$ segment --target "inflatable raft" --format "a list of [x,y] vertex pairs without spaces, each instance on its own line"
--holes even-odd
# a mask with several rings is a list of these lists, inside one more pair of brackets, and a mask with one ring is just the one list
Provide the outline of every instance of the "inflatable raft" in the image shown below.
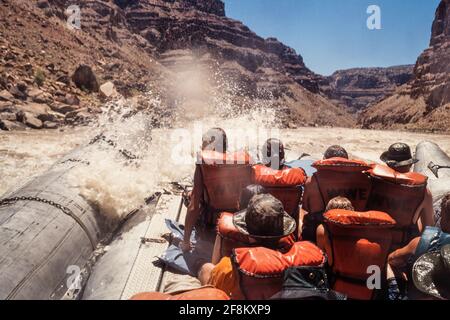
[[[94,207],[78,194],[78,189],[70,184],[68,177],[72,170],[80,166],[91,166],[86,159],[89,152],[95,152],[102,140],[96,140],[89,145],[74,151],[57,163],[45,174],[32,180],[18,190],[4,196],[0,200],[0,299],[128,299],[135,294],[148,291],[167,291],[168,283],[174,283],[179,276],[158,264],[158,257],[168,248],[172,240],[165,234],[167,229],[163,220],[168,219],[183,222],[187,209],[183,204],[180,190],[169,192],[159,196],[157,201],[148,203],[135,212],[124,224],[108,246],[98,245],[110,232],[105,222]],[[450,191],[450,159],[435,143],[423,142],[417,146],[416,156],[419,160],[414,169],[429,177],[429,186],[433,193],[435,206],[438,207],[444,194]],[[292,166],[308,166],[310,163],[293,163]],[[72,286],[76,274],[79,286]],[[131,156],[121,150],[116,150],[126,157]],[[105,147],[116,147],[108,143]],[[75,270],[82,270],[79,274]]]
[[90,261],[100,241],[110,233],[111,229],[108,222],[97,212],[96,208],[79,195],[78,187],[72,185],[69,178],[74,169],[80,166],[89,166],[88,155],[102,148],[111,149],[112,156],[126,156],[128,160],[131,154],[115,149],[116,145],[102,135],[94,139],[86,146],[75,150],[54,165],[45,174],[33,179],[19,189],[0,198],[0,300],[9,299],[60,299],[80,294],[83,284],[88,279]]

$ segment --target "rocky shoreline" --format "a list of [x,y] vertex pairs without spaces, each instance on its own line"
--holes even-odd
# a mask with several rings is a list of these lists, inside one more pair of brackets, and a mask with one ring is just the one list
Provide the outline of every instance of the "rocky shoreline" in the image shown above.
[[[202,104],[214,104],[215,95],[224,94],[236,113],[245,112],[256,106],[265,106],[274,110],[283,127],[293,128],[307,126],[334,126],[433,131],[440,132],[449,130],[449,74],[449,0],[442,0],[436,14],[430,46],[418,60],[414,68],[407,66],[387,68],[364,68],[339,71],[329,77],[323,77],[308,69],[301,55],[276,39],[260,37],[242,23],[227,17],[224,3],[219,0],[102,0],[81,0],[72,3],[81,7],[81,30],[73,30],[67,27],[68,14],[65,9],[73,2],[60,0],[3,0],[0,9],[0,24],[5,27],[0,30],[0,129],[7,130],[40,129],[53,129],[68,125],[83,125],[98,118],[105,103],[123,97],[134,101],[133,108],[155,113],[155,124],[176,113],[196,112]],[[200,75],[209,81],[211,89],[190,100],[180,94],[179,82],[189,82],[193,78],[192,74],[185,73],[185,80],[178,76],[188,63],[195,67],[200,65],[209,73]],[[150,91],[153,100],[147,97]]]

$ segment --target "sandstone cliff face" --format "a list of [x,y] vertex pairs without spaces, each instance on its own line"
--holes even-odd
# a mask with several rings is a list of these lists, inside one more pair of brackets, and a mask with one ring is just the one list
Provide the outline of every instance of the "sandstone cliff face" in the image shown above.
[[352,112],[357,112],[362,110],[377,102],[386,96],[393,94],[397,87],[403,85],[411,80],[413,76],[413,65],[408,65],[404,66],[397,66],[386,68],[359,68],[337,71],[330,76],[323,79],[320,83],[320,89],[331,99],[336,102],[344,105],[350,108]]
[[[163,108],[159,115],[169,112],[182,100],[179,95],[174,94],[174,84],[186,65],[199,66],[211,75],[207,86],[212,85],[211,94],[206,90],[191,100],[191,108],[197,108],[197,103],[212,103],[206,97],[229,90],[234,104],[244,110],[256,104],[269,104],[278,110],[284,126],[313,125],[329,125],[354,126],[355,120],[344,108],[336,106],[320,93],[318,82],[321,78],[306,67],[301,56],[274,38],[264,39],[258,36],[242,23],[226,17],[224,3],[219,0],[81,0],[74,1],[56,0],[3,0],[1,8],[1,20],[6,26],[0,37],[4,57],[13,54],[15,59],[0,58],[0,72],[3,76],[0,82],[0,91],[14,92],[18,83],[25,82],[21,103],[33,102],[29,92],[35,89],[40,89],[47,98],[40,101],[56,110],[63,110],[69,99],[58,99],[67,94],[76,96],[81,102],[71,108],[70,116],[81,110],[87,115],[96,113],[103,102],[101,95],[94,92],[89,93],[75,87],[69,77],[80,64],[91,66],[98,79],[99,85],[109,81],[113,82],[119,93],[127,97],[138,96],[150,90],[158,93],[164,101],[159,107]],[[81,30],[69,30],[66,25],[66,9],[71,3],[81,7]],[[19,101],[15,98],[0,99],[0,109],[8,111],[8,121],[15,117]],[[40,87],[33,81],[37,71],[42,71],[46,79]],[[56,123],[68,122],[64,113],[57,113]],[[139,108],[155,108],[155,104],[145,105],[145,101],[139,104]],[[186,73],[186,83],[191,80],[190,73]]]
[[393,95],[370,108],[363,113],[359,121],[364,127],[373,128],[397,128],[442,131],[450,131],[450,0],[442,0],[438,6],[433,24],[430,45],[419,57],[414,68],[414,77],[408,84],[401,88]]
[[266,67],[276,70],[281,74],[287,73],[295,81],[312,92],[318,93],[317,76],[305,67],[302,57],[293,50],[273,38],[265,39],[261,38],[240,22],[225,17],[224,9],[222,1],[216,0],[200,0],[164,1],[159,0],[155,1],[143,1],[131,4],[125,8],[123,13],[130,28],[133,32],[142,36],[155,47],[156,54],[172,50],[192,48],[198,51],[205,50],[219,60],[235,61],[248,71],[254,73]]

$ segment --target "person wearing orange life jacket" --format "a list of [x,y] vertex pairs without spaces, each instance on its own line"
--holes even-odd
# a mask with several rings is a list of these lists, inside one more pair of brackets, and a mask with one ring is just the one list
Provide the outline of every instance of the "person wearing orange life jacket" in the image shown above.
[[365,171],[372,167],[363,161],[348,159],[348,155],[345,149],[339,146],[332,146],[325,152],[324,159],[316,162],[312,165],[317,171],[308,179],[305,185],[305,191],[303,195],[302,206],[303,225],[302,234],[302,239],[311,241],[315,241],[316,237],[316,229],[323,221],[323,214],[328,203],[333,198],[339,196],[348,198],[352,203],[356,210],[362,211],[365,210],[371,188],[371,181]]
[[418,161],[412,156],[409,146],[403,143],[397,143],[390,146],[389,150],[383,153],[380,158],[388,166],[380,165],[374,165],[371,169],[367,171],[372,181],[372,187],[370,196],[367,205],[367,210],[377,210],[387,212],[396,220],[397,224],[393,232],[392,251],[404,246],[411,240],[419,235],[425,227],[434,225],[434,217],[433,202],[431,193],[427,187],[427,182],[428,178],[420,173],[410,172],[413,164]]
[[[331,273],[331,281],[333,290],[346,294],[349,299],[368,300],[376,298],[378,292],[368,286],[368,280],[372,273],[368,273],[369,267],[377,266],[382,273],[380,280],[384,279],[387,271],[387,261],[392,239],[391,229],[395,226],[396,221],[385,212],[375,211],[358,212],[353,210],[333,209],[324,213],[324,224],[317,229],[317,242],[327,255]],[[384,289],[386,285],[382,285],[379,289]]]
[[[353,211],[355,210],[351,202],[347,198],[343,197],[336,197],[331,199],[327,205],[325,212],[329,212],[329,211],[337,209],[341,209],[349,211]],[[332,250],[329,246],[329,242],[325,241],[326,237],[326,233],[325,228],[323,224],[322,224],[317,227],[316,232],[316,242],[317,246],[326,252],[330,252]],[[329,257],[328,263],[332,264],[332,257]]]
[[236,228],[243,234],[259,241],[260,247],[242,248],[234,249],[231,257],[224,257],[217,265],[211,264],[204,264],[199,273],[200,283],[212,285],[228,294],[232,299],[263,300],[269,298],[281,290],[283,281],[282,276],[283,272],[290,267],[303,266],[322,266],[326,260],[322,251],[316,246],[310,242],[296,242],[287,250],[277,250],[279,239],[287,236],[295,232],[296,228],[295,220],[285,212],[281,202],[269,194],[255,195],[251,200],[247,210],[238,213],[233,216],[233,222]]
[[[447,193],[443,198],[441,204],[441,227],[426,227],[421,236],[415,238],[408,243],[405,247],[398,249],[390,254],[388,260],[389,264],[396,275],[401,274],[407,274],[406,280],[407,279],[412,279],[412,272],[415,262],[423,255],[432,252],[436,252],[446,245],[450,245],[450,193]],[[416,299],[421,296],[410,280],[409,281],[409,292],[408,296],[411,298]]]
[[237,211],[236,204],[239,197],[240,190],[251,183],[251,160],[249,155],[245,152],[237,153],[227,153],[227,147],[228,143],[226,134],[224,130],[220,128],[213,128],[203,135],[202,140],[202,149],[195,169],[193,189],[190,196],[185,222],[185,228],[184,239],[180,246],[183,251],[188,251],[192,249],[190,239],[194,226],[200,222],[202,226],[214,227],[219,212],[227,210],[233,211]]
[[[216,264],[225,256],[231,256],[231,250],[240,243],[245,243],[248,245],[247,241],[248,239],[240,234],[234,226],[233,221],[233,217],[234,213],[224,212],[220,216],[217,225],[217,233],[212,256],[212,263]],[[263,187],[259,185],[249,185],[241,191],[238,207],[239,210],[245,210],[247,207],[252,197],[259,194],[268,194],[267,190]]]
[[[252,238],[247,235],[240,232],[235,226],[233,222],[234,213],[223,212],[220,217],[217,224],[217,234],[212,257],[212,264],[217,264],[224,256],[231,256],[233,248],[245,247],[258,246],[259,244],[257,240]],[[268,194],[268,191],[262,185],[250,185],[243,189],[241,195],[239,205],[240,210],[246,210],[252,197],[259,194]],[[292,246],[295,241],[294,235],[290,235],[280,239],[277,248],[287,250]]]
[[[253,182],[266,188],[268,192],[281,201],[286,211],[295,219],[298,226],[301,227],[299,216],[299,208],[305,182],[307,178],[305,171],[301,168],[292,168],[285,166],[285,149],[283,143],[278,139],[270,138],[264,144],[262,150],[262,164],[253,165]],[[298,232],[294,235],[298,238]]]
[[[388,147],[390,148],[379,157],[386,165],[397,172],[404,174],[410,173],[414,164],[418,162],[418,159],[414,158],[412,155],[410,147],[404,143],[396,143]],[[434,218],[433,201],[431,191],[427,188],[425,188],[425,193],[423,197],[423,201],[421,201],[419,206],[416,208],[420,223],[419,230],[423,230],[427,226],[433,226],[435,223]]]

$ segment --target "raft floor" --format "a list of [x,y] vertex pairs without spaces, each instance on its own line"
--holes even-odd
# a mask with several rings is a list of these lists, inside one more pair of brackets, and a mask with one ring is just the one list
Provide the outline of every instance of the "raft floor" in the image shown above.
[[125,300],[130,298],[137,293],[158,291],[161,292],[167,292],[167,284],[175,282],[183,282],[195,286],[200,284],[196,279],[188,275],[181,275],[157,263],[157,257],[162,255],[171,243],[171,239],[163,236],[170,233],[165,224],[165,219],[171,219],[184,224],[187,208],[182,204],[182,197],[179,195],[167,195],[163,194],[159,199],[154,212],[148,223],[144,237],[150,241],[141,243],[125,286],[121,299]]

